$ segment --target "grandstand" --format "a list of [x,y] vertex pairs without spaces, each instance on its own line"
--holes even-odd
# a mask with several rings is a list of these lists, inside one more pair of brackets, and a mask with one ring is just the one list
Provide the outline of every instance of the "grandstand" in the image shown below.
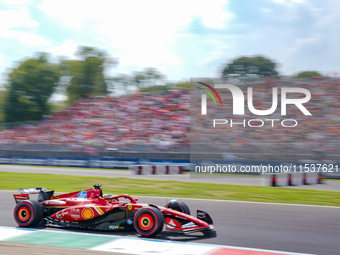
[[49,117],[36,125],[23,125],[17,128],[0,132],[0,143],[2,148],[20,148],[27,147],[32,148],[45,147],[56,150],[84,151],[91,155],[95,155],[98,151],[107,150],[134,151],[153,150],[170,151],[188,151],[189,142],[188,138],[189,128],[189,107],[188,92],[182,91],[171,91],[171,92],[155,96],[149,95],[137,94],[115,98],[111,97],[91,97],[79,100],[67,109]]
[[[164,157],[188,159],[190,146],[190,98],[189,92],[184,90],[174,90],[153,95],[142,93],[117,97],[98,97],[92,96],[79,100],[68,108],[36,124],[27,124],[11,129],[0,131],[0,156],[26,156],[47,155],[58,153],[64,157],[72,155],[91,157],[136,157],[142,153],[147,158]],[[251,160],[264,158],[268,160],[287,160],[299,157],[321,160],[338,157],[340,149],[338,124],[340,120],[340,79],[264,79],[254,82],[254,104],[259,108],[267,109],[271,101],[271,95],[267,93],[269,86],[282,87],[286,86],[305,87],[311,91],[312,98],[308,104],[308,108],[312,114],[312,118],[300,114],[298,120],[301,125],[295,128],[284,129],[280,127],[273,128],[265,127],[256,129],[252,128],[233,128],[228,130],[221,128],[208,128],[196,126],[192,131],[200,133],[200,136],[191,137],[191,142],[195,144],[203,143],[208,144],[212,148],[208,154],[216,154],[215,157],[223,159],[223,155],[217,152],[223,147],[222,153],[235,153],[238,160]],[[198,109],[200,101],[191,105],[194,111]],[[220,139],[209,140],[212,134]],[[225,117],[225,113],[216,112],[216,114]],[[274,113],[272,118],[280,118]],[[213,111],[220,111],[217,106]],[[193,123],[198,119],[192,119]]]

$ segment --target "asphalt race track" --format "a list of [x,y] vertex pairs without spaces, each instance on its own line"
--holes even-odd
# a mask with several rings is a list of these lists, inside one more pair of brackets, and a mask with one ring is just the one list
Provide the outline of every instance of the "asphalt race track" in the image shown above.
[[[190,208],[192,216],[195,214],[196,209],[201,209],[207,211],[213,219],[216,232],[216,236],[205,237],[198,234],[188,236],[176,235],[165,231],[155,239],[214,244],[248,247],[254,248],[294,252],[331,255],[339,254],[340,246],[339,240],[340,234],[340,208],[336,207],[307,206],[275,204],[240,202],[216,201],[182,199]],[[0,212],[0,226],[8,226],[15,227],[17,226],[13,218],[13,210],[15,203],[11,191],[0,191],[0,199],[1,203]],[[163,205],[169,201],[169,198],[157,198],[141,197],[138,201]],[[135,232],[116,232],[112,235],[131,236],[136,237]],[[81,230],[57,229],[60,231],[72,231],[89,232]]]

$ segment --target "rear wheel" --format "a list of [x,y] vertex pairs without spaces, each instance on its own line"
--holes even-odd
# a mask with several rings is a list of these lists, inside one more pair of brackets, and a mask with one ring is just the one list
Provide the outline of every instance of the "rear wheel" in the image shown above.
[[14,216],[15,220],[19,226],[24,227],[33,227],[40,223],[43,217],[43,209],[41,205],[38,201],[32,200],[25,200],[20,202],[16,205],[16,206],[14,210]]
[[190,215],[190,210],[188,206],[183,202],[176,199],[171,200],[166,206],[165,204],[165,207],[181,212],[185,213],[189,215]]
[[134,226],[137,232],[141,235],[151,237],[149,236],[154,236],[161,232],[163,228],[165,220],[163,215],[161,211],[157,208],[151,207],[146,207],[148,208],[143,208],[137,211],[135,215],[134,216]]

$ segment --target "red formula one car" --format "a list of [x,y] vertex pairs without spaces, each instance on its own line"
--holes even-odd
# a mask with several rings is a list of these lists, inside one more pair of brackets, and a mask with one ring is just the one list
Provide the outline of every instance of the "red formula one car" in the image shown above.
[[[213,222],[210,216],[204,211],[197,210],[197,217],[190,216],[190,211],[187,205],[181,201],[175,200],[171,200],[167,205],[163,206],[149,204],[137,203],[138,199],[127,195],[103,195],[101,185],[94,185],[94,188],[75,192],[58,195],[54,195],[54,191],[39,187],[19,190],[20,194],[13,194],[17,204],[14,210],[14,218],[18,225],[22,227],[33,227],[43,223],[45,226],[70,227],[74,227],[101,230],[117,231],[120,230],[136,230],[141,236],[155,236],[163,230],[163,225],[168,230],[185,233],[189,233],[198,231],[205,232],[213,230]],[[38,194],[37,200],[29,200],[29,194]]]

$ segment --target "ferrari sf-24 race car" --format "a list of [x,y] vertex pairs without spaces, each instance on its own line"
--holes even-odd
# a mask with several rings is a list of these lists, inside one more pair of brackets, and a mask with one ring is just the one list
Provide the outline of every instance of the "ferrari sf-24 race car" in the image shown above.
[[[101,185],[97,184],[94,188],[65,194],[55,195],[53,190],[48,190],[42,187],[23,189],[19,189],[20,194],[13,195],[17,204],[14,210],[14,218],[18,225],[22,227],[34,227],[40,224],[51,227],[73,227],[100,230],[118,231],[119,230],[135,230],[142,236],[154,236],[162,231],[164,225],[167,230],[185,233],[190,233],[199,231],[205,233],[213,231],[213,222],[209,214],[201,210],[197,210],[197,217],[191,216],[189,208],[184,202],[174,199],[164,206],[160,206],[152,204],[137,203],[138,199],[127,195],[103,195]],[[37,200],[30,200],[29,194],[38,194]]]

